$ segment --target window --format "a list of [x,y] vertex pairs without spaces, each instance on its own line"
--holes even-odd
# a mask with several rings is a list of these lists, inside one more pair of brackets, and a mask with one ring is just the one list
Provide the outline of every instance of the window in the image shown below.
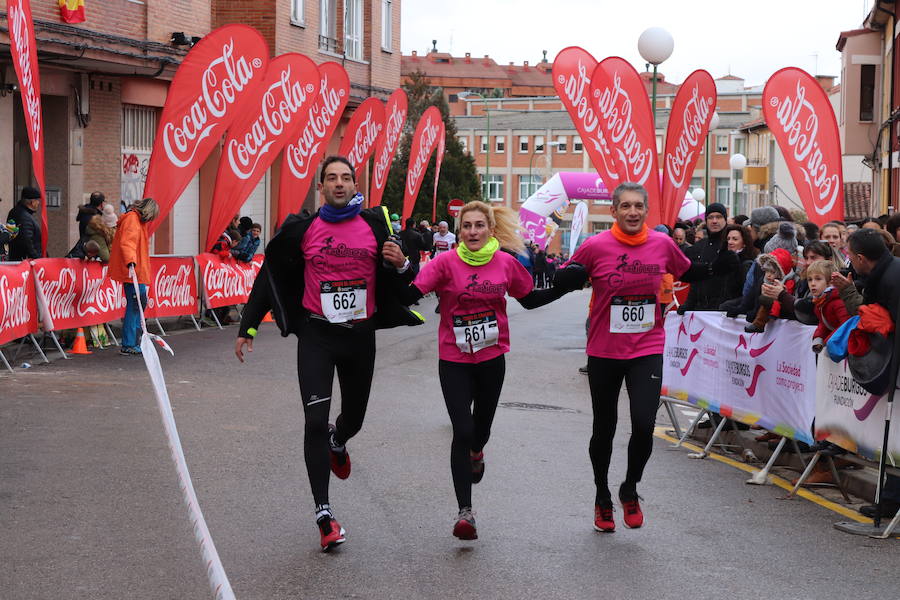
[[505,150],[505,137],[497,136],[495,139],[495,151],[498,153],[503,153]]
[[717,154],[727,154],[729,150],[728,135],[715,135],[716,151]]
[[481,136],[480,139],[480,152],[483,153],[487,153],[488,149],[488,137],[486,136]]
[[567,153],[567,136],[562,135],[557,137],[557,153]]
[[482,192],[484,199],[492,201],[504,201],[504,184],[502,175],[491,174],[486,177],[482,176]]
[[382,49],[389,51],[392,50],[392,21],[393,17],[392,12],[392,0],[382,0]]
[[151,107],[128,105],[123,105],[122,137],[122,148],[134,151],[152,151],[157,122],[157,110]]
[[320,0],[320,22],[319,49],[336,53],[338,49],[336,22],[337,20],[337,0]]
[[525,201],[539,189],[542,183],[542,178],[538,175],[523,175],[519,177],[519,201],[520,203]]
[[726,206],[730,206],[730,182],[728,178],[716,178],[716,192],[715,201],[723,204]]
[[344,31],[344,53],[348,58],[356,60],[363,60],[363,13],[362,0],[345,0]]
[[535,136],[535,152],[540,153],[544,152],[545,146],[545,141],[544,136]]
[[305,0],[291,0],[291,23],[297,25],[305,25],[304,16],[304,4]]
[[583,152],[583,146],[581,137],[577,135],[573,137],[573,153],[579,153]]
[[656,134],[656,145],[657,153],[660,154],[663,152],[663,136],[658,134],[657,136]]
[[469,152],[468,145],[468,138],[466,137],[462,137],[458,138],[461,148],[461,149],[464,153],[468,153]]
[[874,111],[876,71],[876,65],[872,64],[865,64],[861,66],[859,113],[859,121],[870,122],[874,120]]
[[598,233],[607,230],[611,228],[612,224],[611,222],[596,221],[591,223],[591,229],[592,233]]
[[519,136],[519,153],[527,153],[529,150],[529,136]]

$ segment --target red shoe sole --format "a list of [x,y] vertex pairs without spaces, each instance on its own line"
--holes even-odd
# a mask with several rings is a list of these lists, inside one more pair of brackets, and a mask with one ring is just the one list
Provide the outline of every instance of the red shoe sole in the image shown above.
[[608,526],[601,526],[596,523],[595,522],[593,526],[595,531],[602,533],[610,533],[615,532],[615,524],[613,523]]
[[344,480],[350,476],[351,472],[351,465],[349,457],[348,455],[344,465],[339,464],[335,455],[331,452],[330,459],[330,465],[332,473],[338,478]]
[[464,520],[460,520],[455,524],[453,531],[454,536],[462,540],[478,540],[476,528],[470,523]]

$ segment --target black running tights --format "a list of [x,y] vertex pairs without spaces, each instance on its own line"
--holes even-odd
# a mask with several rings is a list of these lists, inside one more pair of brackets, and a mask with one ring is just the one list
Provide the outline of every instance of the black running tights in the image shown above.
[[660,395],[662,371],[662,354],[656,354],[625,360],[588,357],[588,372],[593,410],[593,430],[589,448],[596,487],[596,503],[611,500],[608,484],[608,475],[617,421],[617,405],[623,379],[626,385],[630,402],[632,432],[628,447],[626,482],[634,485],[641,480],[644,468],[652,452],[653,434]]
[[304,455],[315,505],[327,504],[330,472],[328,429],[334,373],[336,368],[341,392],[341,412],[335,422],[337,431],[335,437],[338,444],[343,444],[360,431],[364,420],[374,371],[375,349],[375,333],[370,329],[359,331],[317,320],[310,320],[303,329],[298,346],[298,373],[305,418]]
[[472,470],[470,452],[481,452],[489,438],[505,375],[505,359],[503,355],[480,363],[457,363],[443,360],[439,360],[439,377],[453,432],[451,447],[451,471],[459,508],[471,507]]

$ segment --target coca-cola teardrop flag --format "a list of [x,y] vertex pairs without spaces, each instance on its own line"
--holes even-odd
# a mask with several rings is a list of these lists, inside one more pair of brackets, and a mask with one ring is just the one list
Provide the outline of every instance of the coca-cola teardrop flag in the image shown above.
[[318,96],[321,77],[317,66],[306,56],[296,53],[286,53],[270,61],[262,84],[246,108],[228,130],[218,168],[205,248],[210,248],[221,234],[283,147],[295,138],[309,117],[309,110]]
[[368,98],[357,107],[346,128],[339,148],[338,155],[347,157],[359,177],[359,170],[366,165],[369,158],[373,153],[384,131],[385,111],[383,102],[376,98]]
[[663,158],[662,207],[662,222],[670,227],[674,225],[691,181],[691,177],[708,133],[711,120],[715,110],[717,96],[714,79],[706,70],[696,70],[682,84],[672,105],[666,138],[665,152]]
[[393,92],[387,102],[385,109],[386,122],[384,135],[380,137],[374,155],[375,155],[370,194],[368,200],[368,205],[372,207],[380,205],[390,170],[408,114],[408,97],[403,89],[399,88]]
[[[42,200],[46,200],[44,159],[42,106],[36,44],[31,9],[29,0],[7,0],[7,17],[9,28],[11,58],[18,78],[26,127],[30,146],[33,174],[41,194]],[[42,255],[46,255],[46,248],[49,236],[46,203],[41,201]]]
[[338,125],[349,98],[349,78],[343,67],[333,62],[327,62],[318,66],[321,78],[318,97],[308,111],[308,119],[291,141],[286,145],[281,164],[280,175],[278,212],[278,224],[282,223],[288,215],[299,210],[314,178],[317,167],[324,157],[328,144]]
[[195,174],[237,116],[242,113],[261,83],[269,62],[267,44],[259,32],[246,25],[226,25],[204,36],[187,54],[178,69],[170,86],[159,123],[142,196],[155,198],[160,208],[159,217],[150,223],[148,230],[151,234],[159,227]]
[[560,52],[554,61],[552,72],[554,87],[571,118],[594,167],[597,171],[608,189],[613,190],[620,182],[616,161],[603,131],[599,125],[599,118],[591,94],[591,79],[598,63],[591,54],[579,47],[567,47]]
[[843,221],[844,213],[842,163],[839,132],[832,106],[827,95],[815,78],[799,68],[789,67],[778,71],[769,78],[763,92],[763,111],[767,126],[773,133],[786,162],[809,220],[819,225],[834,220]]
[[30,334],[36,333],[38,329],[38,316],[35,283],[30,262],[26,260],[15,264],[7,265],[0,264],[0,345]]
[[443,124],[441,113],[437,106],[432,106],[424,111],[417,125],[412,138],[410,155],[405,186],[402,219],[402,223],[412,215],[415,203],[432,153],[438,145],[438,139],[441,133]]
[[440,130],[438,137],[438,144],[436,152],[436,164],[434,180],[432,219],[432,223],[436,221],[437,201],[437,194],[440,175],[442,162],[445,151],[446,125],[442,120]]
[[659,173],[655,131],[650,103],[643,81],[632,65],[620,57],[608,57],[597,65],[591,78],[591,94],[594,108],[598,114],[598,129],[602,130],[611,151],[615,157],[614,168],[618,177],[617,181],[639,183],[646,188],[648,196],[647,224],[651,227],[662,223],[662,209],[660,203]]

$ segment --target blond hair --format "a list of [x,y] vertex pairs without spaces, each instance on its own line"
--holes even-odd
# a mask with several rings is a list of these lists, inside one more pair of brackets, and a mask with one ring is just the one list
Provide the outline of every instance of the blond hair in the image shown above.
[[519,233],[519,222],[518,215],[508,207],[493,207],[486,203],[479,201],[471,201],[461,208],[459,218],[460,225],[463,217],[466,213],[473,211],[481,212],[486,218],[494,236],[498,241],[501,248],[518,253],[524,250],[524,242]]
[[826,281],[830,280],[831,275],[837,270],[833,261],[825,259],[813,261],[806,269],[806,278],[809,279],[811,275],[822,275]]
[[129,208],[131,210],[135,210],[140,216],[141,222],[147,222],[155,220],[159,213],[159,207],[155,200],[151,198],[144,198],[133,203]]

